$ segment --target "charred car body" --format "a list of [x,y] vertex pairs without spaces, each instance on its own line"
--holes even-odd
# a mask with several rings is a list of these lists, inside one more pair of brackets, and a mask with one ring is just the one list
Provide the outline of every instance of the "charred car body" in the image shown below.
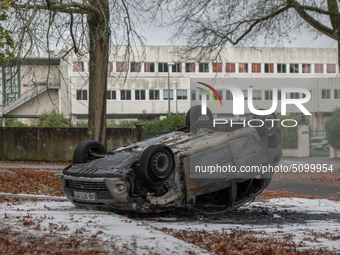
[[[68,199],[76,206],[102,208],[106,210],[129,211],[146,213],[178,208],[194,209],[209,213],[230,210],[234,209],[253,199],[267,187],[271,181],[272,173],[254,173],[243,175],[238,172],[220,172],[212,175],[203,171],[196,171],[195,165],[207,165],[232,166],[239,170],[241,166],[252,166],[277,165],[282,156],[281,133],[277,126],[247,127],[241,127],[224,125],[217,128],[212,128],[212,115],[209,110],[207,116],[200,116],[200,105],[189,110],[186,121],[187,127],[107,152],[104,146],[96,141],[85,141],[78,145],[74,153],[73,164],[64,169],[61,177],[63,192]],[[259,119],[268,117],[274,119],[276,114],[262,117],[254,116]]]

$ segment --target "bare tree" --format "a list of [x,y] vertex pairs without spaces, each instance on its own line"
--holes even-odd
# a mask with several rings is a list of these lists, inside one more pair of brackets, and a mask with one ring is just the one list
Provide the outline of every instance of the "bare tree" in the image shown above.
[[[217,48],[228,45],[255,45],[258,39],[262,38],[267,42],[273,42],[280,43],[285,38],[289,38],[300,35],[302,30],[306,28],[317,37],[323,34],[333,39],[338,42],[338,47],[340,47],[340,21],[339,4],[338,0],[275,0],[271,1],[261,0],[237,0],[233,1],[225,0],[204,0],[192,1],[186,0],[184,1],[159,1],[157,8],[154,12],[163,13],[169,13],[173,24],[176,24],[176,32],[172,39],[185,38],[187,44],[192,47],[188,48],[198,56],[203,53],[200,49],[209,48],[216,52]],[[338,58],[340,61],[340,50],[338,50]]]
[[24,59],[33,54],[40,55],[36,52],[48,52],[48,57],[52,59],[51,49],[61,49],[65,51],[62,57],[64,58],[73,51],[75,55],[81,59],[88,56],[89,68],[88,82],[89,86],[89,118],[87,139],[97,140],[105,144],[106,122],[106,100],[108,63],[110,51],[110,45],[126,45],[124,57],[128,62],[132,55],[131,46],[135,44],[143,45],[143,39],[140,35],[141,24],[144,17],[143,10],[147,9],[144,3],[137,0],[121,0],[117,1],[99,0],[9,0],[11,7],[10,21],[8,25],[14,33],[16,42],[15,49],[17,60]]

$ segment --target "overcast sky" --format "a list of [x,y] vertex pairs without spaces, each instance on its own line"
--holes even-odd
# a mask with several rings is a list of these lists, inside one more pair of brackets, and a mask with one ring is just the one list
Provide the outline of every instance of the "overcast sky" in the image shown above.
[[[285,40],[284,44],[278,46],[291,47],[317,48],[337,48],[337,44],[336,41],[324,35],[323,35],[316,39],[312,38],[316,35],[311,35],[308,31],[304,31],[302,35],[297,35],[297,39],[293,40],[289,39]],[[148,28],[146,32],[143,34],[147,41],[146,44],[149,45],[184,45],[183,41],[180,41],[172,43],[169,39],[171,35],[169,31],[165,29],[152,29]],[[260,40],[260,42],[255,46],[262,47],[274,47],[278,45],[274,44],[264,44],[264,40]],[[291,43],[288,42],[291,40]]]

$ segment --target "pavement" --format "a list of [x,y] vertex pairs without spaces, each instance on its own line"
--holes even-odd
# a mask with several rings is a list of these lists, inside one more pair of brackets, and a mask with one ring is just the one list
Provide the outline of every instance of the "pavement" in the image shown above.
[[[340,183],[335,183],[318,181],[302,180],[287,178],[283,178],[284,175],[280,175],[278,177],[274,174],[273,178],[270,184],[267,188],[267,190],[276,191],[286,191],[303,195],[307,195],[320,196],[321,198],[340,197]],[[292,164],[326,164],[329,168],[331,164],[333,169],[340,169],[340,159],[337,159],[325,157],[310,157],[306,158],[283,158],[279,164],[279,165],[288,166]],[[311,173],[303,173],[298,176],[306,175],[311,176]]]
[[[280,177],[276,178],[274,174],[274,176],[271,183],[267,189],[273,191],[286,191],[295,193],[303,195],[314,195],[319,196],[322,198],[327,198],[336,196],[340,198],[340,183],[335,183],[316,181],[300,180],[288,179]],[[331,164],[334,169],[340,169],[340,159],[336,159],[327,157],[319,157],[297,158],[291,158],[283,158],[279,164],[279,165],[288,166],[292,164],[327,164],[328,168]],[[0,163],[0,168],[19,168],[42,169],[47,169],[60,170],[64,169],[67,165],[58,164],[54,165],[50,164],[31,164],[9,163]]]
[[54,164],[56,165],[48,164],[30,164],[12,163],[4,163],[0,162],[0,168],[24,168],[41,169],[54,169],[58,170],[63,169],[68,165],[62,164]]

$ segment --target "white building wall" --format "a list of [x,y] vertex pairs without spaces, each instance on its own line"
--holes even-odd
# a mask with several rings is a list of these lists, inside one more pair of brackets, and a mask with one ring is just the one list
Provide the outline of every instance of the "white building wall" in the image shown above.
[[[113,63],[113,72],[109,73],[108,84],[108,90],[117,90],[117,100],[107,100],[107,114],[128,115],[140,114],[144,109],[149,114],[165,114],[168,109],[167,100],[163,100],[162,91],[168,87],[168,73],[158,72],[158,62],[177,62],[182,63],[182,72],[176,73],[170,72],[170,87],[174,90],[172,81],[177,81],[178,89],[187,89],[188,100],[178,100],[178,106],[179,112],[186,112],[190,106],[190,81],[196,81],[202,79],[210,79],[214,85],[218,79],[225,79],[221,82],[233,82],[245,91],[251,84],[254,90],[262,90],[262,96],[264,100],[264,90],[270,90],[274,87],[303,87],[312,91],[312,101],[306,104],[307,109],[316,114],[318,112],[329,113],[336,107],[340,107],[340,99],[334,99],[334,89],[339,88],[339,67],[337,63],[337,49],[283,48],[244,48],[238,47],[224,48],[220,53],[223,73],[212,73],[212,66],[213,60],[208,58],[202,61],[210,64],[210,73],[199,73],[199,64],[196,62],[195,73],[185,73],[185,62],[193,62],[186,59],[182,53],[183,47],[169,46],[146,46],[144,51],[140,46],[135,46],[130,58],[130,62],[142,62],[142,73],[129,73],[125,83],[126,73],[119,73],[116,69],[116,63],[124,60],[125,46],[112,46],[109,61]],[[88,74],[87,69],[88,56],[84,56],[81,60],[71,54],[66,61],[62,61],[62,74],[65,78],[60,93],[63,102],[70,101],[69,106],[61,107],[63,114],[87,115],[88,110],[88,100],[83,101],[76,98],[76,91],[80,89],[88,90]],[[160,100],[148,100],[148,89],[160,89]],[[146,100],[134,100],[134,93],[135,89],[146,89]],[[84,61],[84,72],[80,73],[74,72],[72,66],[73,61]],[[132,93],[132,100],[120,100],[120,89],[130,89]],[[145,72],[144,62],[155,62],[155,73],[149,73]],[[332,99],[321,99],[321,89],[330,89],[332,93]],[[225,63],[235,63],[235,73],[225,73]],[[267,62],[274,64],[274,73],[264,73],[264,66]],[[261,63],[261,73],[252,73],[251,63]],[[268,108],[271,106],[271,101],[255,101],[256,106]],[[248,73],[239,73],[239,63],[248,63]],[[277,63],[286,64],[287,73],[277,73]],[[299,64],[299,73],[289,73],[289,66],[291,64]],[[302,64],[311,64],[312,73],[302,73]],[[314,64],[324,64],[324,73],[315,73]],[[336,73],[326,73],[327,64],[335,64]],[[176,100],[171,100],[171,111],[175,112]],[[299,112],[296,108],[288,106],[287,110],[293,112]],[[231,102],[226,101],[224,96],[225,105],[231,107]],[[313,127],[315,126],[317,121],[313,121]],[[66,68],[67,62],[70,67]],[[280,104],[278,109],[280,113]],[[118,52],[118,56],[114,53]]]

